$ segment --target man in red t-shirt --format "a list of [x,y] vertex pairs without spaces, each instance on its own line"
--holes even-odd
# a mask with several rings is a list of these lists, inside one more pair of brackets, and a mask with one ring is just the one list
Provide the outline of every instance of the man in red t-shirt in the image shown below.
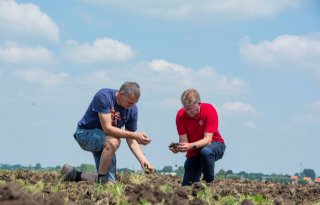
[[193,89],[188,89],[182,93],[181,100],[183,107],[177,112],[176,119],[176,125],[179,136],[179,146],[171,148],[170,149],[173,153],[182,152],[187,152],[186,155],[187,158],[184,165],[185,172],[182,185],[189,185],[194,182],[198,182],[200,179],[201,173],[203,173],[203,179],[208,183],[212,183],[214,179],[214,170],[215,162],[223,157],[224,153],[226,147],[218,129],[218,117],[216,109],[210,103],[201,103],[200,96],[197,90]]

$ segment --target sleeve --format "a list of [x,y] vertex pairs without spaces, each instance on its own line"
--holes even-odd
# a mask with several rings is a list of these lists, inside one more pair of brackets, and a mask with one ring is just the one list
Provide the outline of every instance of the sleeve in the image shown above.
[[216,109],[212,106],[212,105],[208,107],[209,109],[207,111],[206,116],[207,114],[206,118],[206,122],[204,131],[209,133],[213,133],[218,131],[218,117]]
[[186,129],[184,121],[182,117],[179,113],[179,111],[176,116],[176,125],[177,131],[179,135],[183,135],[186,134]]
[[105,94],[101,91],[101,90],[97,92],[93,99],[92,104],[92,111],[99,113],[102,113],[107,114],[111,112],[111,100],[110,96]]
[[138,109],[135,105],[132,110],[129,111],[128,120],[125,124],[125,129],[131,131],[135,132],[137,129],[138,113]]

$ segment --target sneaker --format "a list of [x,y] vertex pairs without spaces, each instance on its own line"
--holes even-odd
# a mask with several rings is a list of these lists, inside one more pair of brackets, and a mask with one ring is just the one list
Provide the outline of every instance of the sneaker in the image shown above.
[[76,169],[73,167],[67,164],[64,164],[61,170],[60,182],[67,181],[76,181],[77,173]]

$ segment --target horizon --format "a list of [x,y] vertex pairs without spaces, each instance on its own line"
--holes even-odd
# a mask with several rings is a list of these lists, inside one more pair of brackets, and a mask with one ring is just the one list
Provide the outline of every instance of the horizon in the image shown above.
[[[308,169],[315,170],[311,168],[304,168],[300,171],[293,174],[287,173],[273,173],[255,172],[248,172],[244,170],[237,172],[232,171],[234,170],[225,170],[223,169],[215,170],[215,174],[216,174],[221,170],[227,171],[231,171],[234,173],[239,174],[240,172],[244,172],[250,174],[254,174],[273,175],[273,174],[280,175],[287,175],[292,176],[296,174],[300,174],[304,171],[303,170]],[[0,170],[3,165],[14,166],[21,166],[26,168],[29,167],[36,167],[37,163],[33,166],[32,165],[32,164],[27,165],[17,164],[6,164],[0,163]],[[161,168],[155,169],[158,171],[162,170],[165,166],[171,166],[173,170],[173,171],[177,171],[179,167],[184,167],[182,166],[178,166],[178,167],[170,165],[165,165]],[[39,164],[41,165],[41,169],[54,168],[59,167],[57,166],[61,167],[64,165],[46,166],[42,166],[40,162]],[[128,169],[134,171],[144,171],[141,169],[131,169],[128,167],[117,167],[117,170],[122,169]],[[80,165],[71,165],[75,167],[80,167],[82,164],[78,164]],[[320,178],[320,174],[319,176],[315,171],[316,177],[316,178]],[[88,165],[92,166],[96,166],[93,164],[88,164]],[[83,163],[83,164],[87,164],[88,163]]]

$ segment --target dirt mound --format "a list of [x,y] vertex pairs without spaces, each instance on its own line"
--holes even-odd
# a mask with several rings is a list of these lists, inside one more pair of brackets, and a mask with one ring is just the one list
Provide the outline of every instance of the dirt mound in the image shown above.
[[61,195],[62,194],[56,193],[52,193],[48,194],[44,193],[36,193],[34,194],[28,193],[21,188],[22,187],[17,184],[13,183],[5,183],[1,185],[0,186],[0,204],[7,205],[26,205],[30,204],[39,205],[50,205],[57,204],[55,205],[70,204],[74,204],[76,203],[69,202],[69,203],[65,201]]
[[230,180],[232,179],[216,180],[214,184],[208,185],[200,182],[188,187],[181,187],[182,178],[169,175],[162,175],[158,173],[145,175],[137,174],[126,174],[118,175],[118,183],[114,185],[106,185],[92,184],[85,182],[67,182],[59,183],[59,174],[55,172],[34,172],[22,170],[14,171],[0,171],[0,204],[42,204],[46,205],[51,204],[119,204],[119,202],[134,204],[168,204],[183,205],[210,204],[214,203],[221,204],[229,204],[232,202],[220,201],[226,198],[238,204],[257,204],[261,203],[266,204],[313,204],[320,201],[320,186],[296,185],[258,182],[243,180]]

